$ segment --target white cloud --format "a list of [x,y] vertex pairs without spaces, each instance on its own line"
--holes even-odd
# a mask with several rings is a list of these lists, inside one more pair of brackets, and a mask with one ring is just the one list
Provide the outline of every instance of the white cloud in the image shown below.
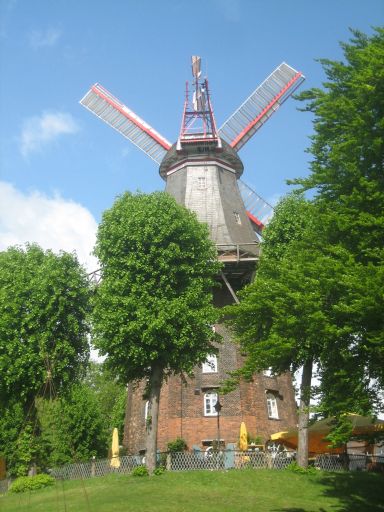
[[32,31],[29,35],[29,42],[32,48],[36,50],[43,47],[51,47],[55,45],[61,36],[62,32],[56,29],[51,28],[44,31],[36,30]]
[[51,249],[55,252],[62,250],[70,252],[76,251],[79,261],[86,266],[89,271],[97,270],[98,266],[96,258],[90,255],[95,243],[97,224],[93,216],[86,208],[79,204],[62,198],[58,195],[49,198],[37,190],[25,195],[11,184],[0,181],[0,250],[4,250],[11,245],[21,245],[27,242],[35,242],[45,249]]
[[32,152],[41,151],[43,147],[57,139],[60,135],[73,134],[77,132],[79,128],[76,122],[70,114],[62,112],[43,112],[41,116],[29,118],[24,121],[20,138],[20,151],[25,158]]

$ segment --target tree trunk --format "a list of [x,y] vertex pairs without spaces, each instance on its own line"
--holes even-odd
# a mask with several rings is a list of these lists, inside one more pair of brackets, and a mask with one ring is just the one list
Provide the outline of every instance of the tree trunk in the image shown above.
[[300,399],[298,419],[298,446],[297,461],[298,465],[304,468],[308,467],[308,427],[310,407],[311,381],[312,377],[313,363],[312,359],[305,362],[303,367],[300,391]]
[[154,366],[149,382],[149,403],[146,427],[146,464],[149,474],[152,474],[156,467],[157,445],[158,416],[159,412],[159,404],[163,373],[162,367],[158,366]]

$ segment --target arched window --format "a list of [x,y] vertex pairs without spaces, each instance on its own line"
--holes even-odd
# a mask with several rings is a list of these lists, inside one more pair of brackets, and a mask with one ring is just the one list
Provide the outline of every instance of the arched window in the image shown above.
[[209,392],[204,394],[204,415],[207,416],[217,416],[217,413],[214,407],[216,405],[218,396],[217,393],[213,392]]
[[267,392],[266,396],[268,413],[268,417],[272,419],[278,419],[279,417],[278,411],[277,400],[275,394],[271,392]]
[[217,356],[214,354],[210,354],[212,355],[208,355],[206,361],[203,363],[202,368],[202,372],[205,373],[217,373]]

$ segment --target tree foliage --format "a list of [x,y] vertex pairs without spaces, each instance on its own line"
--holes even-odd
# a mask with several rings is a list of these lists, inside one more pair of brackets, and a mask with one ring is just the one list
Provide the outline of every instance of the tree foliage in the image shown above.
[[[294,181],[305,189],[313,189],[328,243],[347,250],[353,262],[353,296],[343,307],[345,314],[344,322],[354,333],[354,339],[344,347],[337,361],[328,360],[327,364],[329,368],[333,365],[333,372],[322,373],[323,406],[332,414],[359,408],[365,410],[380,408],[380,393],[384,387],[384,171],[384,70],[382,65],[384,58],[384,29],[379,28],[369,37],[356,30],[350,42],[342,44],[346,62],[337,62],[321,59],[328,80],[321,89],[312,89],[301,94],[298,99],[306,102],[305,110],[314,113],[314,132],[309,150],[314,157],[309,177]],[[370,385],[367,391],[367,381]]]
[[121,379],[127,382],[150,375],[154,360],[167,372],[191,371],[196,363],[205,360],[206,355],[212,348],[213,333],[210,326],[216,317],[211,298],[211,291],[218,268],[214,247],[209,240],[207,227],[199,223],[194,215],[176,203],[174,199],[163,193],[133,195],[126,193],[116,201],[113,207],[105,212],[99,228],[95,253],[101,262],[102,280],[96,292],[94,306],[95,345],[102,355],[109,356],[106,365],[114,368]]
[[[315,231],[315,216],[313,206],[300,195],[293,194],[283,199],[276,207],[275,214],[264,234],[261,259],[255,280],[240,293],[241,304],[229,307],[230,318],[229,322],[247,355],[245,365],[238,374],[251,379],[254,372],[270,368],[276,373],[299,369],[308,358],[315,359],[319,357],[322,347],[318,329],[323,329],[325,312],[322,311],[325,300],[318,286],[320,274],[326,266],[327,254],[322,254],[323,262],[314,257],[316,241],[311,234]],[[321,251],[322,247],[318,245],[315,250]]]
[[0,254],[0,407],[5,407],[12,398],[17,396],[20,402],[30,405],[34,397],[43,390],[48,376],[54,386],[58,389],[73,381],[81,372],[88,358],[87,317],[89,310],[89,287],[87,277],[74,255],[66,253],[56,255],[50,251],[45,252],[36,245],[29,245],[24,249],[15,246]]
[[[292,194],[281,201],[269,226],[266,231],[261,260],[255,281],[242,292],[240,304],[230,309],[231,323],[247,357],[245,364],[236,377],[251,378],[254,373],[270,367],[277,374],[302,368],[302,378],[300,388],[299,429],[299,464],[305,466],[307,462],[307,445],[306,430],[308,425],[312,374],[314,363],[328,376],[330,361],[333,369],[340,359],[340,355],[355,345],[355,330],[347,321],[352,308],[355,295],[354,285],[356,280],[354,261],[343,247],[328,245],[324,237],[323,229],[317,207],[297,194]],[[301,433],[304,439],[300,443]]]
[[34,453],[33,440],[31,434],[31,423],[25,420],[25,412],[23,407],[23,403],[20,403],[15,396],[12,401],[8,401],[7,407],[0,407],[0,455],[5,457],[8,471],[10,474],[15,476],[27,474],[28,469],[32,460]]
[[17,397],[2,410],[0,416],[0,437],[1,455],[5,456],[9,475],[25,475],[33,462],[40,469],[47,468],[81,460],[88,460],[93,456],[106,457],[111,441],[112,430],[116,425],[122,435],[126,400],[126,388],[116,382],[115,378],[99,363],[91,362],[84,380],[75,383],[57,396],[54,389],[43,397],[36,399],[37,413],[31,418],[26,418],[23,404],[17,401]]
[[90,292],[87,276],[74,255],[66,253],[55,254],[50,251],[45,252],[37,245],[28,245],[24,248],[12,247],[0,254],[0,445],[11,474],[18,475],[26,474],[31,463],[39,457],[39,430],[36,422],[35,397],[46,395],[51,390],[62,391],[83,373],[88,356],[88,321]]
[[[107,357],[106,363],[123,382],[148,378],[147,395],[150,405],[147,438],[147,463],[151,466],[151,456],[155,454],[158,402],[161,384],[165,376],[172,373],[191,372],[195,365],[205,360],[207,354],[214,351],[212,343],[215,336],[210,326],[216,319],[211,290],[219,268],[214,247],[209,239],[207,226],[200,224],[195,215],[177,204],[173,198],[163,192],[149,195],[124,193],[115,203],[111,209],[105,212],[99,227],[95,252],[101,263],[102,279],[95,296],[94,307],[95,346]],[[151,437],[151,448],[148,443]]]
[[[310,384],[311,365],[317,362],[321,379],[321,404],[323,413],[338,417],[347,412],[366,414],[384,407],[379,398],[384,386],[384,267],[383,263],[384,215],[383,131],[384,125],[384,73],[382,65],[384,54],[384,31],[378,28],[370,38],[355,30],[349,44],[342,44],[346,62],[321,61],[328,79],[323,89],[312,89],[301,94],[298,99],[307,102],[305,109],[315,114],[311,149],[314,159],[311,164],[311,173],[307,178],[295,180],[302,190],[316,189],[314,200],[310,203],[296,195],[282,201],[271,224],[266,231],[263,252],[255,282],[243,292],[241,305],[232,308],[232,323],[242,345],[248,354],[245,366],[239,374],[250,378],[253,372],[271,366],[277,373],[302,366],[308,373],[307,388]],[[340,421],[336,437],[347,436],[349,431]]]
[[40,455],[40,463],[46,467],[59,466],[66,463],[80,461],[89,461],[93,456],[106,457],[110,432],[107,426],[107,422],[102,413],[101,407],[94,390],[84,383],[79,383],[72,386],[66,394],[53,400],[47,400],[41,399],[38,403],[38,415],[40,435],[39,443],[42,448]]
[[91,361],[88,367],[84,383],[87,387],[91,389],[95,396],[103,419],[103,428],[107,436],[109,444],[111,433],[116,426],[122,439],[124,428],[125,411],[127,398],[127,392],[126,385],[119,382],[117,375],[105,366],[105,364]]
[[312,226],[314,232],[314,215],[312,215],[312,207],[309,201],[306,200],[303,195],[297,192],[294,192],[284,197],[276,206],[274,210],[274,219],[266,227],[263,233],[262,249],[263,261],[264,263],[270,259],[274,261],[280,261],[285,255],[290,244],[302,240],[305,235],[305,231]]
[[317,202],[327,209],[329,228],[328,235],[331,242],[340,242],[352,252],[358,261],[367,262],[383,262],[384,200],[384,70],[382,65],[384,58],[384,29],[378,28],[370,38],[358,31],[353,31],[353,37],[350,42],[341,44],[345,58],[345,63],[324,59],[320,60],[327,78],[322,89],[312,89],[304,92],[297,98],[306,102],[305,110],[314,113],[314,133],[309,151],[315,157],[311,163],[311,173],[307,178],[294,181],[307,189],[315,189]]

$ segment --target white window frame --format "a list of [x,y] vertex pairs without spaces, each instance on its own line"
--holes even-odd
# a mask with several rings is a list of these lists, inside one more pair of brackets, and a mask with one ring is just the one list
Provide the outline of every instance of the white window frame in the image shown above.
[[277,400],[276,395],[271,392],[270,391],[266,393],[268,416],[271,419],[279,419]]
[[147,420],[149,412],[149,401],[146,401],[144,411],[144,419]]
[[241,225],[242,224],[240,214],[236,211],[232,212],[234,213],[235,220],[238,225]]
[[202,373],[217,373],[218,371],[217,357],[215,354],[211,354],[209,355],[208,355],[206,360],[202,365]]
[[218,394],[214,392],[208,392],[204,394],[204,416],[213,417],[213,416],[217,416],[217,412],[214,407],[216,405],[218,398]]

